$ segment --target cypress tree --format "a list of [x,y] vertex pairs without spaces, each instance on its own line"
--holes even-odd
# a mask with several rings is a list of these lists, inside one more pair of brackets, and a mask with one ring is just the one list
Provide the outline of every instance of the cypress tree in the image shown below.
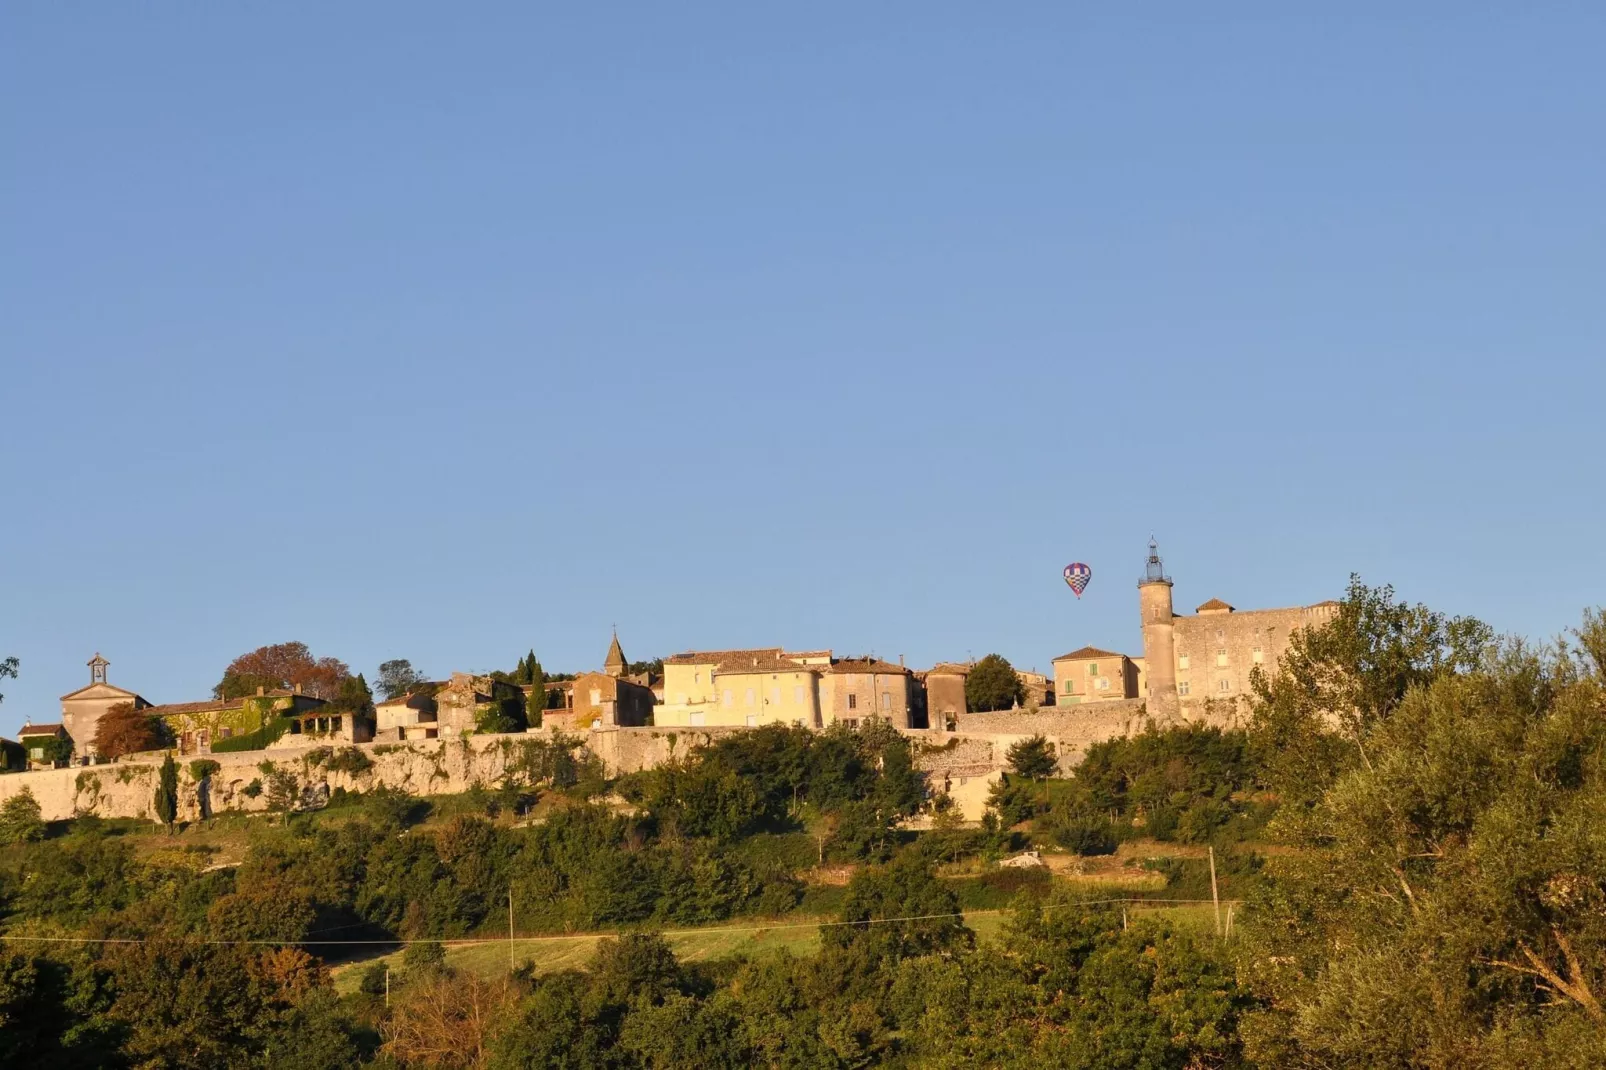
[[154,805],[158,819],[171,829],[176,819],[177,805],[178,769],[170,751],[166,756],[160,770],[158,786],[155,793]]
[[546,707],[545,675],[541,665],[535,658],[532,650],[529,656],[529,682],[531,689],[526,701],[526,717],[527,727],[533,728],[542,726],[543,712]]

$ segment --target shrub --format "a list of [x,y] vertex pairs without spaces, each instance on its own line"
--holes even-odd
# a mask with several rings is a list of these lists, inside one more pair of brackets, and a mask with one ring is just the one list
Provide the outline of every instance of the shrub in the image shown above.
[[259,778],[255,778],[241,789],[243,795],[249,798],[255,798],[261,795],[263,788],[262,782]]
[[216,753],[230,753],[264,749],[283,736],[290,726],[290,719],[283,717],[274,717],[258,729],[252,732],[217,740],[212,743],[212,751]]
[[41,819],[41,808],[29,788],[25,787],[22,791],[8,799],[0,807],[0,843],[10,845],[43,839],[46,827]]
[[346,746],[327,759],[326,765],[327,771],[342,773],[355,776],[367,772],[373,768],[375,763],[369,756],[356,746]]
[[1080,855],[1087,856],[1113,854],[1117,847],[1118,839],[1109,821],[1099,815],[1070,815],[1056,823],[1053,829],[1054,840],[1061,846]]
[[217,773],[222,768],[218,762],[208,759],[195,759],[190,762],[188,767],[190,775],[193,781],[198,783]]

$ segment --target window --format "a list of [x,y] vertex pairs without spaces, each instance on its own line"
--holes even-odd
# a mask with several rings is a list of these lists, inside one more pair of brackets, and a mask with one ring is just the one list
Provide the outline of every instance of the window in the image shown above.
[[594,706],[600,705],[602,699],[601,690],[598,688],[592,688],[590,691],[590,704]]
[[31,747],[29,753],[32,759],[37,760],[43,760],[44,752],[44,747]]
[[756,727],[758,720],[757,714],[748,714],[745,718],[745,723],[747,727]]
[[1177,689],[1179,696],[1188,696],[1190,689],[1190,685],[1188,681],[1182,681],[1177,684]]
[[772,689],[772,696],[771,703],[778,706],[781,702],[782,689],[778,686]]
[[1215,633],[1215,637],[1219,640],[1224,638],[1224,629],[1217,629]]
[[727,707],[733,704],[733,697],[730,689],[724,689],[722,693],[722,704]]
[[1104,691],[1109,690],[1110,684],[1108,678],[1102,677],[1096,681],[1095,686],[1097,690]]
[[752,688],[747,688],[745,692],[745,703],[747,706],[751,706],[755,705],[755,690]]
[[857,695],[853,694],[847,695],[847,701],[848,709],[852,710],[857,708]]
[[233,734],[233,729],[228,726],[222,726],[219,730],[220,738],[231,738]]
[[892,707],[891,692],[881,692],[881,709],[888,712]]
[[794,687],[794,703],[800,705],[805,702],[805,690],[803,686],[799,685]]
[[1179,669],[1185,670],[1190,667],[1190,660],[1188,654],[1180,654],[1178,660],[1178,665]]
[[1262,648],[1257,646],[1252,650],[1252,660],[1254,664],[1263,664],[1263,655]]
[[1098,664],[1095,662],[1088,665],[1088,675],[1097,677],[1099,675],[1098,668]]
[[850,729],[857,729],[859,725],[858,719],[845,719],[843,723]]
[[1228,658],[1226,649],[1222,648],[1217,650],[1216,655],[1216,667],[1224,667],[1228,665]]
[[1227,692],[1231,690],[1231,684],[1230,679],[1224,677],[1218,680],[1218,691],[1223,692]]

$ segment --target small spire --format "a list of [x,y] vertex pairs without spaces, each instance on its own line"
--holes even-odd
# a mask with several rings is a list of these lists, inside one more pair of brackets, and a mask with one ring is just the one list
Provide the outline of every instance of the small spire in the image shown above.
[[628,667],[628,663],[618,639],[616,626],[613,631],[611,643],[604,662],[604,673],[616,677],[624,675]]
[[107,668],[110,662],[97,651],[93,657],[87,664],[91,671],[91,683],[107,683]]

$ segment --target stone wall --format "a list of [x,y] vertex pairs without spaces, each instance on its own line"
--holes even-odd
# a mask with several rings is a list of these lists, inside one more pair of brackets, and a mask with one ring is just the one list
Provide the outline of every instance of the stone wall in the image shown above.
[[[494,786],[520,758],[522,743],[557,738],[549,728],[528,733],[364,744],[333,749],[332,754],[354,749],[370,758],[373,767],[360,773],[333,771],[320,759],[332,752],[326,747],[211,754],[219,769],[200,784],[192,778],[188,759],[180,760],[180,819],[192,820],[220,811],[266,811],[272,773],[295,778],[295,793],[304,805],[315,805],[338,788],[362,793],[384,786],[421,796],[463,792],[476,784]],[[908,733],[915,746],[916,767],[927,773],[935,790],[947,790],[970,820],[980,818],[988,789],[1006,766],[1009,746],[1038,734],[1052,742],[1065,772],[1096,742],[1143,731],[1148,721],[1143,702],[1114,701],[1067,708],[956,715],[957,731],[923,730]],[[105,817],[149,818],[153,813],[160,754],[103,765],[0,775],[0,802],[28,788],[48,821],[89,814]],[[703,728],[648,727],[602,728],[574,738],[603,762],[609,777],[654,768],[746,727],[727,726]],[[1212,713],[1192,719],[1226,724],[1225,716]],[[260,781],[264,790],[253,797],[245,793],[252,781]]]

